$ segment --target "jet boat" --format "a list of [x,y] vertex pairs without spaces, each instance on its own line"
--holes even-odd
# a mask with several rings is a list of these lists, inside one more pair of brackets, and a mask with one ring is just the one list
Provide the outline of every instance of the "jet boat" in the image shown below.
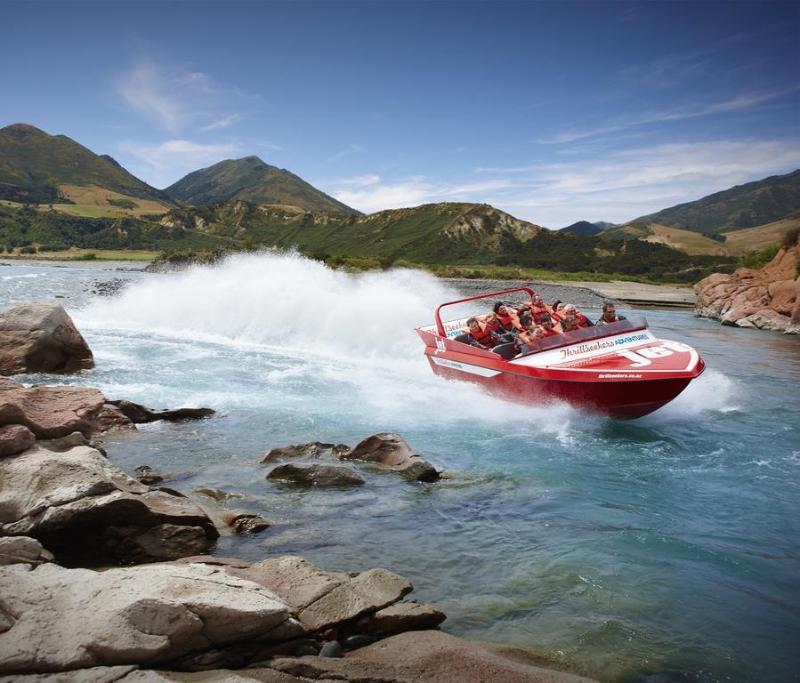
[[440,313],[446,307],[523,292],[533,299],[535,293],[530,288],[522,287],[447,302],[438,306],[434,314],[435,324],[416,329],[425,344],[425,354],[434,373],[449,379],[478,383],[490,393],[517,402],[539,405],[555,399],[619,419],[634,419],[653,412],[678,396],[692,380],[703,372],[706,365],[695,349],[680,342],[659,339],[654,336],[644,318],[633,318],[587,328],[539,340],[535,346],[519,346],[504,344],[488,350],[455,339],[466,332],[467,317],[443,321]]

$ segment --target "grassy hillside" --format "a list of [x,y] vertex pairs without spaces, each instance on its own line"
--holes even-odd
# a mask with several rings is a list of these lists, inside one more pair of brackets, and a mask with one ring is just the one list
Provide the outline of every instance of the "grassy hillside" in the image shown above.
[[504,267],[591,274],[610,273],[691,283],[713,270],[732,265],[733,260],[715,256],[691,256],[663,245],[632,239],[602,240],[592,236],[572,235],[546,230],[487,205],[455,203],[431,204],[413,208],[385,211],[366,216],[329,212],[307,212],[291,206],[259,205],[238,201],[206,207],[176,209],[163,216],[107,218],[81,218],[48,211],[0,205],[0,246],[52,252],[74,246],[86,249],[156,249],[173,251],[265,248],[295,248],[313,257],[340,264],[345,260],[371,259],[386,264],[403,261],[435,267]]
[[680,204],[633,221],[653,223],[709,234],[738,230],[763,225],[786,217],[800,209],[800,169],[785,175],[772,177],[734,187],[702,198],[696,201]]
[[[130,174],[108,156],[99,156],[64,135],[50,135],[30,125],[16,124],[0,129],[0,198],[23,203],[38,203],[50,205],[81,204],[108,209],[109,214],[125,212],[126,201],[148,212],[156,209],[162,212],[175,205],[169,197]],[[80,193],[80,188],[93,188],[94,195],[90,204],[73,200],[69,194]],[[102,194],[108,190],[108,197]]]
[[602,236],[605,239],[639,239],[655,244],[662,244],[690,255],[715,255],[724,256],[729,254],[726,244],[717,239],[713,239],[703,234],[679,228],[638,221],[634,223],[618,226],[605,231]]
[[237,200],[258,204],[285,204],[312,211],[332,211],[357,214],[360,213],[320,191],[289,171],[268,165],[255,156],[234,160],[227,160],[189,174],[164,190],[173,199],[196,205],[208,205]]
[[737,256],[745,253],[764,249],[780,242],[785,234],[791,230],[800,227],[800,211],[793,215],[781,220],[753,228],[722,233],[726,240],[724,244],[729,254]]

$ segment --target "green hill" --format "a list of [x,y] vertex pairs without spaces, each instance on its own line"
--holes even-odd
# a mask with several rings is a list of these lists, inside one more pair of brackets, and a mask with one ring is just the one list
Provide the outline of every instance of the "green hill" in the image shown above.
[[335,211],[354,214],[358,212],[322,192],[289,171],[268,165],[255,155],[240,159],[223,161],[206,168],[191,173],[164,190],[173,199],[195,205],[208,205],[238,200],[259,204],[282,204],[313,211]]
[[75,204],[74,196],[83,199],[90,197],[93,204],[115,208],[124,208],[127,199],[129,206],[138,206],[137,199],[145,200],[144,210],[163,210],[175,204],[169,197],[135,177],[109,157],[97,155],[66,136],[52,135],[26,124],[15,124],[0,129],[0,199],[24,203]]
[[765,179],[745,184],[712,194],[695,201],[677,205],[630,222],[654,223],[709,234],[755,227],[781,219],[800,209],[800,169],[786,175],[769,177]]
[[616,273],[691,282],[733,261],[720,256],[692,256],[663,245],[637,240],[602,240],[597,237],[558,233],[518,219],[489,205],[458,203],[429,204],[413,208],[390,210],[363,216],[333,212],[309,212],[291,206],[259,205],[238,201],[209,206],[175,209],[162,216],[89,219],[65,216],[55,211],[39,211],[0,205],[0,248],[52,251],[74,246],[90,249],[153,249],[175,251],[210,249],[295,248],[308,255],[326,260],[353,257],[376,258],[388,263],[400,260],[429,265],[496,265],[546,269],[564,272]]

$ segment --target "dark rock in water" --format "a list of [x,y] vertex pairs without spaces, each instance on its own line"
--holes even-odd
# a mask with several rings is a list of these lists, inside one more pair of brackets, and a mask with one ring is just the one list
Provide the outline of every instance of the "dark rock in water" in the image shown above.
[[347,453],[351,450],[349,446],[342,444],[323,443],[316,441],[303,444],[274,448],[267,452],[261,461],[263,463],[271,463],[294,459],[317,459],[329,457],[338,458]]
[[267,479],[275,481],[282,481],[302,485],[321,487],[339,487],[365,484],[365,480],[354,471],[346,467],[334,465],[313,464],[309,465],[283,464],[276,467],[267,475]]
[[152,410],[142,405],[126,400],[117,400],[107,402],[116,407],[129,419],[134,423],[148,423],[161,420],[172,421],[178,421],[196,419],[202,419],[214,415],[215,411],[209,408],[182,408],[171,410]]
[[28,372],[70,373],[94,367],[93,353],[69,316],[61,306],[44,302],[35,302],[11,306],[0,314],[0,376]]
[[134,471],[137,480],[146,485],[151,486],[161,483],[169,479],[169,475],[164,475],[155,471],[148,465],[141,465],[136,467]]
[[13,424],[0,427],[0,457],[16,454],[25,450],[30,447],[35,443],[36,439],[35,435],[26,427],[18,424]]
[[318,656],[321,657],[343,657],[343,650],[341,644],[337,641],[333,640],[325,643],[320,650]]
[[387,470],[398,472],[408,479],[426,482],[432,482],[438,480],[440,475],[436,468],[416,452],[414,452],[401,436],[391,433],[379,433],[366,438],[357,445],[350,452],[339,456],[343,460],[359,460],[373,464]]
[[91,294],[102,296],[113,296],[117,294],[128,285],[130,281],[118,278],[113,278],[112,280],[106,281],[95,281],[91,290]]
[[259,514],[244,511],[233,510],[222,513],[222,518],[226,525],[233,529],[237,534],[258,533],[270,527],[271,523]]

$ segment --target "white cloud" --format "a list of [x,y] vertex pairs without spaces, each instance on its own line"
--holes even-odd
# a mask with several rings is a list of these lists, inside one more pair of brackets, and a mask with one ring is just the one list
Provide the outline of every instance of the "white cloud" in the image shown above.
[[365,175],[339,181],[334,184],[340,189],[333,191],[333,196],[348,205],[367,213],[392,208],[402,208],[421,204],[450,201],[465,201],[484,202],[487,192],[508,188],[514,186],[510,181],[493,179],[484,181],[452,184],[428,179],[423,176],[417,176],[390,183],[381,182],[380,175]]
[[561,227],[582,219],[622,222],[746,182],[800,168],[800,140],[764,140],[742,139],[694,143],[679,143],[635,147],[597,157],[580,156],[561,163],[529,164],[506,168],[476,167],[475,173],[495,172],[498,176],[476,182],[447,181],[420,176],[391,181],[376,175],[365,175],[338,181],[332,194],[342,202],[366,212],[444,201],[464,201],[489,203],[518,217],[547,227]]
[[210,123],[200,128],[203,131],[209,131],[218,129],[227,128],[242,120],[242,115],[234,113],[223,117]]
[[501,198],[498,206],[522,218],[553,227],[559,227],[581,219],[621,222],[726,189],[734,185],[789,171],[800,167],[800,140],[722,140],[702,143],[685,143],[638,147],[612,154],[600,159],[577,159],[568,163],[541,165],[524,178],[518,178],[520,186],[526,184],[529,189],[514,192]]
[[178,129],[186,117],[187,113],[179,97],[169,88],[163,73],[152,62],[142,62],[134,67],[119,80],[118,87],[119,93],[130,107],[166,130],[173,131]]
[[683,120],[716,114],[747,110],[768,101],[800,91],[800,85],[795,85],[768,91],[747,93],[719,102],[688,105],[667,110],[652,110],[635,116],[614,120],[608,124],[581,130],[575,129],[549,137],[536,139],[539,144],[562,144],[650,124]]
[[228,158],[234,157],[242,153],[241,147],[236,143],[204,144],[184,139],[171,139],[159,144],[153,144],[128,141],[119,144],[120,151],[134,159],[130,166],[134,173],[156,187],[164,187],[174,182],[187,173],[191,172]]
[[116,86],[118,92],[127,106],[158,127],[174,135],[189,128],[205,132],[230,127],[243,120],[244,116],[238,112],[230,112],[231,106],[248,101],[247,107],[252,107],[253,97],[242,94],[237,87],[221,84],[208,74],[197,71],[191,71],[179,66],[158,64],[150,59],[145,58],[138,61],[126,72],[118,76]]

